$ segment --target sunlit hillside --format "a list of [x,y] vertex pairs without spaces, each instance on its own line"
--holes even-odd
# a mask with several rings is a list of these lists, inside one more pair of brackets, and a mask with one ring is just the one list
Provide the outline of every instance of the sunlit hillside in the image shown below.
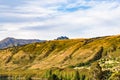
[[[52,80],[109,80],[119,80],[120,72],[120,35],[115,35],[117,36],[111,36],[99,37],[87,39],[73,39],[57,40],[53,40],[44,42],[28,44],[23,46],[18,46],[10,48],[0,50],[0,70],[1,70],[0,74],[9,76],[10,75],[19,76],[19,75],[24,78],[28,77],[34,80],[36,78],[41,78],[38,80],[47,80],[45,79]],[[49,79],[49,76],[50,78],[52,74],[52,77],[56,77],[58,79]],[[98,71],[98,74],[97,72],[95,76],[94,73],[95,69],[99,70]],[[78,75],[77,76],[77,77],[74,76]],[[76,78],[79,77],[79,79]]]

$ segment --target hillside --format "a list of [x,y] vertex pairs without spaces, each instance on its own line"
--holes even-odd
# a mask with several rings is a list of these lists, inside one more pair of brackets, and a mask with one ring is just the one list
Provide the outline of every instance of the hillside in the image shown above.
[[[13,71],[21,70],[26,71],[26,69],[29,73],[29,70],[41,71],[43,73],[42,71],[52,69],[67,69],[68,72],[69,71],[76,70],[76,69],[80,71],[81,70],[88,70],[86,71],[82,71],[81,74],[84,73],[82,74],[88,75],[84,72],[91,71],[91,69],[90,68],[92,63],[98,62],[100,65],[103,71],[108,70],[111,72],[116,73],[116,69],[119,73],[120,57],[120,35],[115,35],[117,36],[95,37],[97,38],[83,39],[76,39],[58,40],[49,41],[38,43],[34,43],[21,46],[17,46],[15,47],[9,48],[2,50],[0,50],[0,70],[2,70],[4,72],[1,74],[5,74],[4,71]],[[68,71],[67,67],[68,68],[70,69]]]
[[16,39],[11,37],[7,37],[9,38],[6,38],[0,41],[0,49],[2,49],[10,47],[23,45],[37,42],[42,42],[44,40],[32,39]]

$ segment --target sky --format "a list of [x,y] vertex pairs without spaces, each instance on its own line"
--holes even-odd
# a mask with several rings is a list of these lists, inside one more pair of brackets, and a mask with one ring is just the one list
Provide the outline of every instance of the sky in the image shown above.
[[60,36],[67,36],[70,38],[87,38],[100,36],[113,35],[120,34],[120,0],[0,0],[0,40],[1,40],[7,37],[12,37],[22,39],[34,39],[49,40],[54,39]]

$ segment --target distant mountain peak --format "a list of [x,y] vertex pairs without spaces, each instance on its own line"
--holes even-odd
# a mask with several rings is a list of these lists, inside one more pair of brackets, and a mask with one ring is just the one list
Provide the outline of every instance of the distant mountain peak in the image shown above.
[[8,37],[2,40],[11,40],[16,39],[12,37]]
[[16,39],[13,37],[7,37],[4,39]]
[[12,37],[8,37],[0,41],[0,49],[2,49],[15,46],[28,44],[37,42],[41,42],[45,40],[33,39],[16,39]]

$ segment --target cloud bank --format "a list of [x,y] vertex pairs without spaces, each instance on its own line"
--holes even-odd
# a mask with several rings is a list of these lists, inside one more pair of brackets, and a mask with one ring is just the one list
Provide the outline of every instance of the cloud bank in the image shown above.
[[18,0],[1,0],[0,3],[0,35],[1,33],[0,39],[2,39],[6,37],[25,38],[30,38],[49,39],[53,39],[59,36],[67,36],[71,38],[90,37],[102,36],[109,35],[120,34],[119,29],[120,31],[120,1],[118,0],[58,0]]

